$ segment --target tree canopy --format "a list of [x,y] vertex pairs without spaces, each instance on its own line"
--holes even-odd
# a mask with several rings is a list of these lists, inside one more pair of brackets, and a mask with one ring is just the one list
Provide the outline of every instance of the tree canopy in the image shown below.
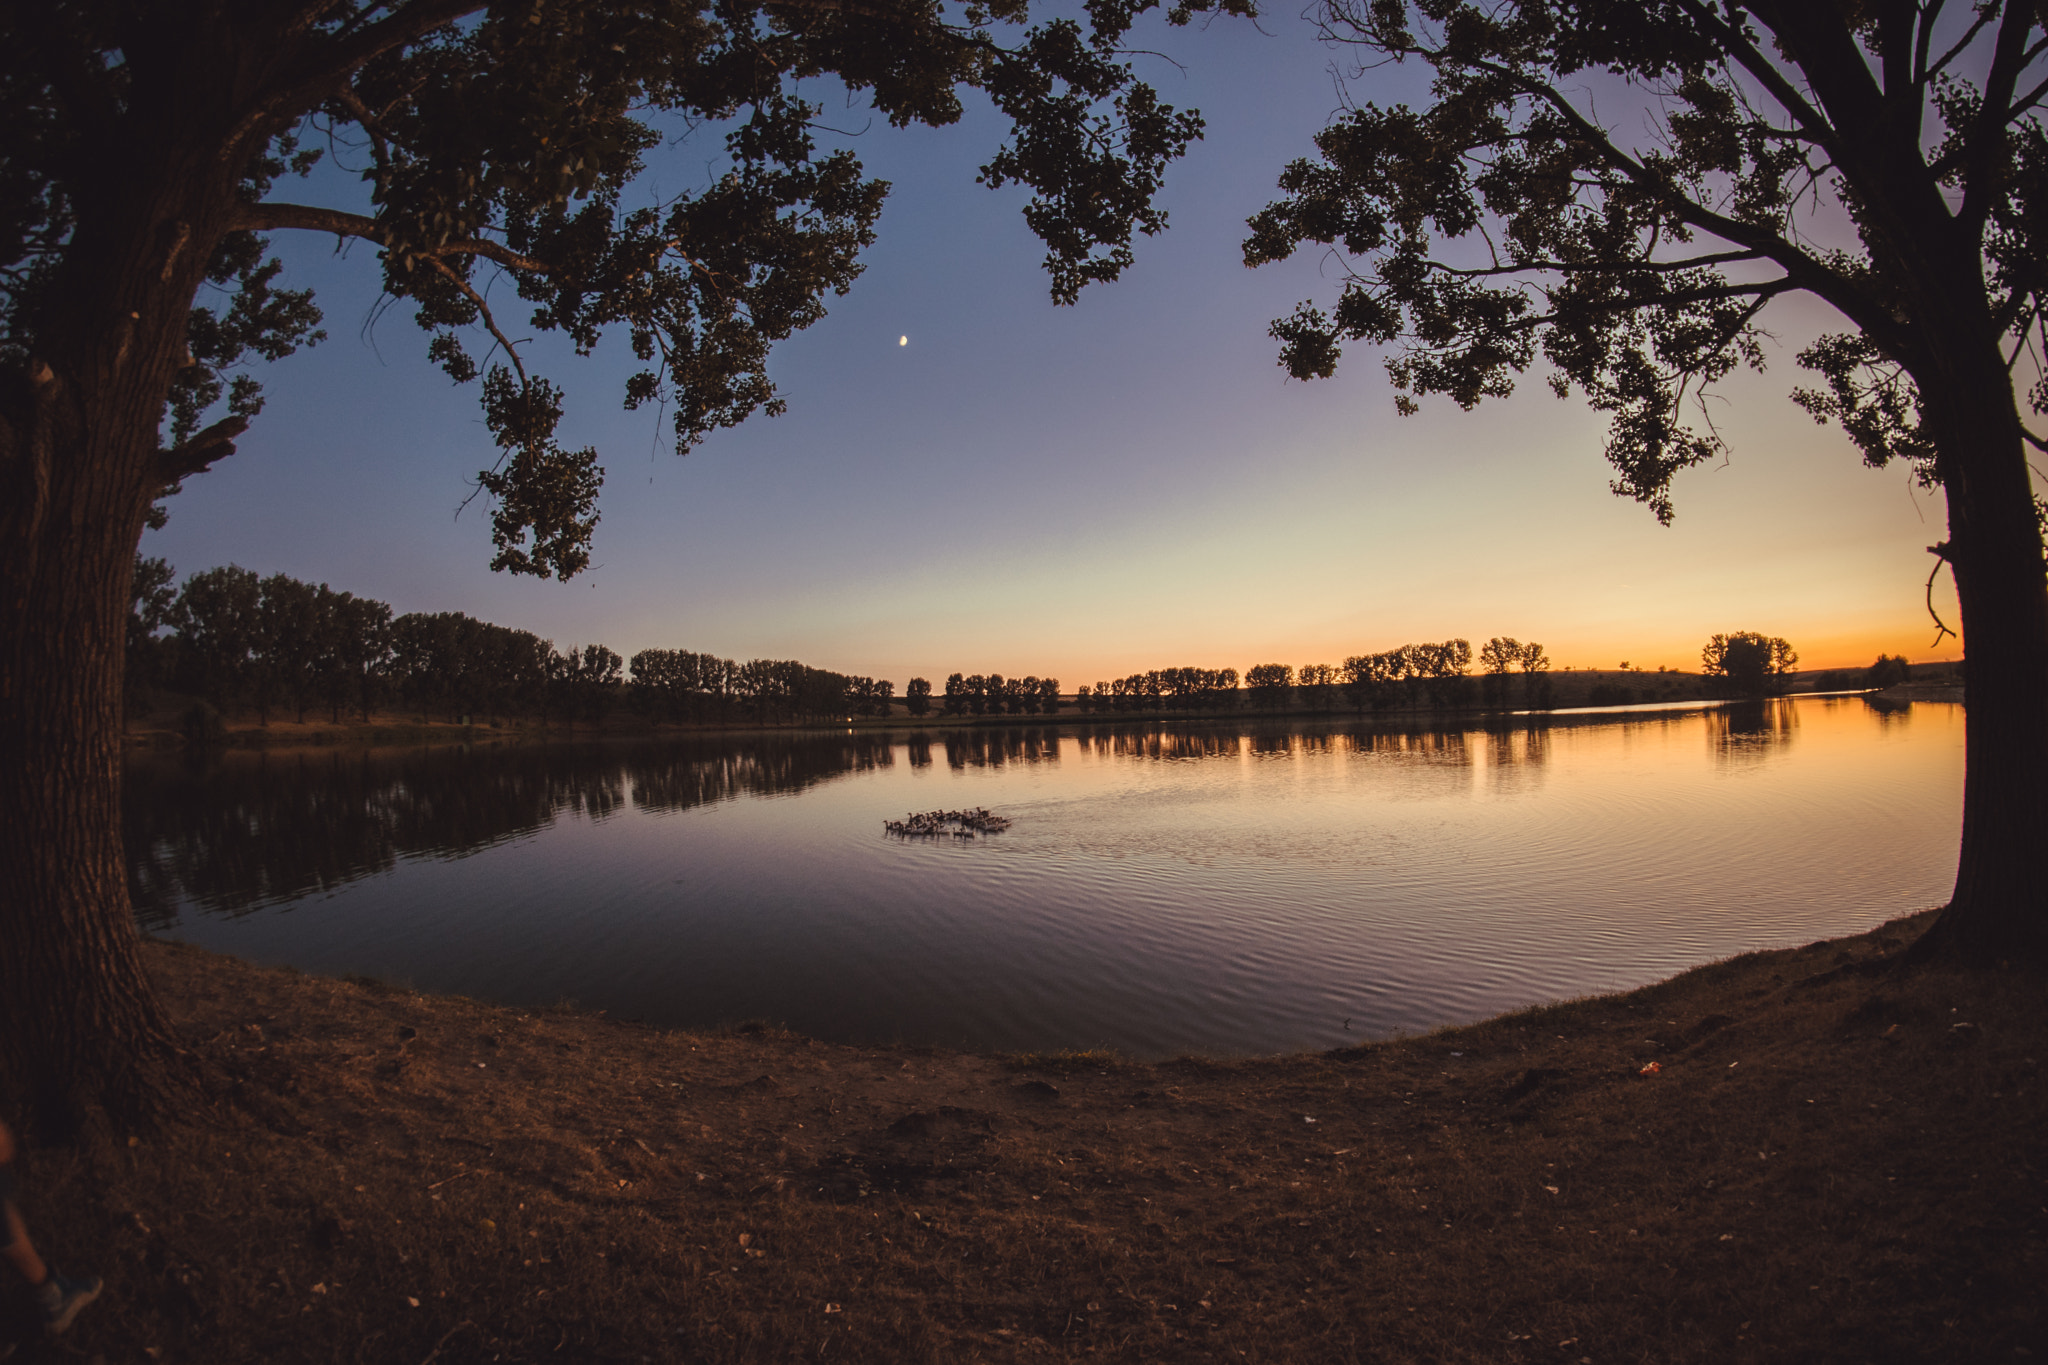
[[1702,673],[1709,678],[1720,678],[1736,696],[1754,698],[1787,690],[1789,676],[1797,664],[1797,653],[1782,637],[1768,637],[1756,632],[1736,632],[1731,634],[1714,634],[1702,649]]
[[1423,105],[1355,103],[1280,178],[1282,197],[1251,219],[1244,259],[1255,266],[1313,247],[1340,258],[1344,280],[1333,301],[1310,301],[1272,326],[1285,368],[1299,379],[1332,375],[1347,343],[1382,345],[1401,412],[1432,394],[1469,406],[1508,393],[1534,368],[1560,397],[1576,392],[1607,415],[1614,490],[1672,520],[1674,477],[1727,451],[1708,400],[1732,371],[1769,360],[1768,306],[1796,292],[1824,301],[1842,322],[1796,355],[1813,380],[1791,396],[1820,422],[1838,424],[1871,466],[1903,461],[1947,499],[1949,535],[1931,550],[1954,571],[1968,653],[1968,772],[1957,890],[1934,938],[1983,958],[2048,957],[2048,911],[2027,850],[2048,810],[2048,594],[2043,594],[2042,507],[2029,475],[2027,448],[2048,449],[2029,422],[2048,410],[2041,351],[2048,338],[2048,10],[2024,0],[1359,0],[1321,0],[1314,11],[1360,81],[1392,64],[1419,63],[1430,80]]
[[[595,451],[557,444],[563,391],[528,368],[507,327],[562,334],[582,353],[615,331],[643,365],[626,383],[626,404],[667,403],[677,450],[782,402],[766,370],[772,345],[816,321],[857,276],[887,189],[847,151],[821,151],[815,129],[825,88],[836,84],[894,125],[954,123],[966,90],[981,90],[1011,122],[1014,136],[981,169],[984,184],[1028,187],[1027,221],[1045,242],[1053,296],[1062,303],[1131,262],[1133,238],[1165,225],[1154,199],[1166,167],[1201,131],[1199,115],[1163,104],[1120,51],[1132,23],[1158,0],[1112,0],[1032,25],[1023,2],[835,4],[400,0],[270,6],[106,3],[12,7],[0,19],[0,128],[0,365],[19,372],[54,350],[66,328],[118,331],[126,311],[79,276],[120,252],[203,300],[167,322],[161,488],[223,456],[263,405],[253,366],[321,338],[311,292],[282,288],[267,234],[296,228],[374,244],[385,291],[432,334],[430,356],[457,382],[477,381],[500,459],[477,479],[493,504],[494,568],[567,577],[587,565],[602,472]],[[657,199],[638,178],[673,136],[701,127],[723,135],[722,165],[700,186]],[[341,161],[368,186],[356,212],[292,200],[286,187],[326,157]],[[0,413],[0,454],[24,435],[20,414]],[[1168,15],[1182,24],[1209,0],[1191,0]]]
[[[1126,37],[1160,0],[1095,0],[1078,16],[1033,17],[1025,0],[718,0],[286,0],[75,0],[0,7],[0,698],[0,861],[15,879],[0,910],[0,1083],[47,1127],[64,1127],[103,1101],[129,1113],[164,1112],[179,1049],[137,960],[118,828],[122,668],[137,541],[165,494],[232,453],[264,402],[255,368],[319,339],[320,311],[308,291],[288,287],[268,244],[276,232],[310,231],[372,246],[383,289],[430,334],[429,357],[458,382],[476,382],[498,458],[478,474],[502,571],[569,578],[588,563],[602,475],[597,453],[558,442],[564,391],[530,366],[514,336],[554,334],[585,354],[612,336],[638,359],[624,402],[667,404],[677,450],[781,402],[767,368],[773,346],[817,320],[858,275],[887,187],[819,137],[819,109],[840,98],[895,126],[955,122],[970,91],[985,95],[1012,126],[979,173],[989,187],[1022,186],[1058,302],[1124,269],[1136,239],[1165,225],[1156,198],[1166,168],[1202,131],[1198,114],[1168,106],[1133,71]],[[683,136],[719,141],[703,181],[657,196],[644,178]],[[584,648],[575,665],[597,705],[619,661]],[[1171,0],[1164,17],[1183,24],[1198,10],[1250,11],[1249,0]],[[239,613],[250,585],[217,584]]]
[[[1332,0],[1320,10],[1330,38],[1374,57],[1425,62],[1434,77],[1427,109],[1359,104],[1315,139],[1320,156],[1291,163],[1280,182],[1286,196],[1252,219],[1247,263],[1276,261],[1311,243],[1341,247],[1350,268],[1331,310],[1309,303],[1273,326],[1288,371],[1302,379],[1333,374],[1346,340],[1395,344],[1386,364],[1405,413],[1421,395],[1444,394],[1465,406],[1505,393],[1540,359],[1560,397],[1576,389],[1612,419],[1607,450],[1621,492],[1671,520],[1673,475],[1726,452],[1705,399],[1737,366],[1766,363],[1763,311],[1773,299],[1802,290],[1831,304],[1851,328],[1819,339],[1796,357],[1820,382],[1792,396],[1819,420],[1838,422],[1873,466],[1904,458],[1932,483],[1944,472],[1924,390],[1941,385],[1940,290],[1962,289],[2018,362],[2037,373],[2048,259],[2048,138],[2041,121],[2048,40],[2035,7],[2018,3],[1709,3],[1705,0],[1537,0],[1496,7],[1455,0]],[[1914,245],[1924,234],[1961,248],[1949,278]],[[2034,412],[2048,411],[2048,387],[2036,381],[2027,392]]]

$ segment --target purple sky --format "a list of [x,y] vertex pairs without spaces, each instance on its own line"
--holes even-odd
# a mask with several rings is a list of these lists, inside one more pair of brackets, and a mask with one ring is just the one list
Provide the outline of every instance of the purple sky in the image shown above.
[[[567,585],[491,574],[487,515],[455,510],[492,453],[472,389],[454,389],[424,359],[425,341],[402,304],[374,324],[378,273],[369,247],[337,257],[330,237],[279,234],[290,284],[317,287],[330,340],[265,372],[270,404],[234,458],[189,484],[144,548],[186,573],[228,561],[382,598],[398,611],[459,610],[572,645],[599,640],[627,655],[651,645],[783,659],[895,680],[965,671],[1058,676],[1066,687],[1150,667],[1326,662],[1415,640],[1504,634],[1545,642],[1557,667],[1693,666],[1709,633],[1749,629],[1790,638],[1810,667],[1867,663],[1879,650],[1934,659],[1920,588],[1946,518],[1901,470],[1867,471],[1835,430],[1818,428],[1784,396],[1804,378],[1789,358],[1808,337],[1839,326],[1817,304],[1792,300],[1766,317],[1780,339],[1770,374],[1734,380],[1719,419],[1732,459],[1680,476],[1674,528],[1608,493],[1602,418],[1528,380],[1516,396],[1466,413],[1439,399],[1401,420],[1376,355],[1355,349],[1334,381],[1288,382],[1265,327],[1304,298],[1333,296],[1335,268],[1310,256],[1251,273],[1239,263],[1244,219],[1272,197],[1275,175],[1339,106],[1330,57],[1300,20],[1272,17],[1263,36],[1240,24],[1142,35],[1186,64],[1139,59],[1167,100],[1203,109],[1210,133],[1168,176],[1169,232],[1140,244],[1136,269],[1066,309],[1052,307],[1018,191],[992,192],[972,182],[1004,128],[982,105],[949,130],[872,128],[851,140],[870,171],[896,184],[861,281],[770,362],[791,411],[717,436],[679,462],[654,412],[623,413],[624,337],[585,361],[538,340],[528,362],[568,389],[564,444],[597,444],[608,475],[591,571]],[[701,180],[717,139],[703,136],[652,157],[650,188],[670,191]],[[1355,80],[1353,94],[1386,103],[1417,96],[1419,71],[1405,68]],[[334,175],[277,193],[345,203],[354,182]]]

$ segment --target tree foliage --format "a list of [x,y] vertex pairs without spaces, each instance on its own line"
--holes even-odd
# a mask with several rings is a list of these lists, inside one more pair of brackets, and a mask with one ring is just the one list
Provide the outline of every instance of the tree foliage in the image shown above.
[[[457,383],[481,379],[484,416],[501,456],[477,481],[494,506],[495,568],[565,578],[586,565],[602,475],[595,450],[561,447],[562,391],[527,368],[513,332],[557,333],[585,354],[616,332],[642,364],[625,387],[626,404],[666,403],[678,452],[756,412],[782,410],[766,364],[773,345],[821,318],[827,297],[852,285],[887,191],[849,152],[820,147],[817,121],[827,99],[863,103],[893,126],[952,124],[976,89],[1010,120],[1012,134],[981,169],[984,184],[1028,188],[1027,220],[1045,242],[1054,298],[1063,303],[1130,264],[1134,239],[1166,225],[1155,199],[1166,167],[1202,132],[1199,115],[1163,104],[1122,51],[1131,28],[1158,0],[1109,0],[1033,24],[1024,2],[893,0],[864,5],[653,0],[350,0],[277,7],[99,3],[9,6],[0,17],[0,368],[28,374],[75,326],[109,324],[96,292],[123,249],[185,297],[160,375],[165,449],[156,454],[164,490],[223,456],[263,404],[253,366],[319,339],[319,312],[308,292],[282,289],[267,234],[302,229],[373,243],[384,287],[431,335],[430,355]],[[705,183],[657,198],[642,177],[671,141],[698,130],[723,140]],[[277,193],[326,157],[362,177],[363,201],[347,211]],[[1180,0],[1167,17],[1183,24],[1209,0]]]
[[1318,0],[1325,36],[1367,65],[1418,62],[1430,79],[1423,106],[1355,104],[1280,179],[1282,197],[1252,219],[1244,259],[1256,266],[1313,246],[1343,261],[1344,284],[1327,310],[1312,300],[1272,326],[1285,367],[1299,379],[1332,374],[1347,343],[1382,345],[1401,412],[1434,393],[1469,406],[1506,393],[1539,362],[1559,397],[1576,391],[1607,415],[1612,488],[1671,521],[1675,476],[1727,452],[1709,402],[1721,380],[1767,361],[1766,309],[1789,294],[1818,298],[1843,324],[1797,353],[1815,380],[1792,397],[1819,422],[1837,424],[1873,467],[1902,461],[1947,502],[1948,536],[1929,549],[1952,571],[1969,655],[1964,816],[1955,890],[1925,949],[1978,962],[2048,961],[2048,909],[2032,851],[2048,812],[2048,608],[2042,513],[2026,451],[2048,446],[2027,424],[2048,410],[2048,122],[2048,7],[2031,0],[1394,0]]
[[[1819,382],[1794,396],[1818,421],[1839,423],[1872,466],[1905,459],[1928,482],[1943,478],[1943,458],[1926,405],[1946,400],[1945,318],[1962,289],[2016,361],[2042,336],[2048,269],[2048,139],[2039,116],[2048,68],[2038,7],[2015,0],[1987,0],[1968,9],[1933,0],[1830,4],[1636,0],[1522,0],[1505,6],[1454,0],[1329,0],[1318,9],[1330,38],[1371,58],[1424,62],[1433,76],[1427,108],[1358,104],[1316,137],[1319,156],[1290,164],[1280,183],[1285,196],[1252,219],[1246,262],[1275,262],[1310,244],[1339,248],[1350,268],[1333,308],[1307,303],[1272,329],[1296,378],[1331,375],[1346,341],[1392,345],[1387,365],[1405,413],[1420,395],[1445,394],[1465,407],[1506,392],[1541,359],[1559,396],[1576,389],[1611,418],[1606,454],[1618,473],[1613,487],[1670,521],[1673,476],[1726,452],[1705,398],[1738,365],[1763,366],[1765,305],[1795,290],[1818,295],[1851,325],[1799,352]],[[1922,247],[1937,235],[1961,251],[1939,264]],[[2048,384],[2028,390],[2033,411],[2048,409]],[[1838,211],[1851,227],[1830,234],[1825,220]]]
[[1702,673],[1708,677],[1720,679],[1733,695],[1752,698],[1781,693],[1789,686],[1789,676],[1797,664],[1797,654],[1785,639],[1749,632],[1713,635],[1702,651]]
[[163,558],[136,555],[131,577],[130,610],[125,648],[125,684],[128,707],[132,711],[145,709],[154,688],[163,683],[166,670],[165,643],[160,634],[169,624],[177,595],[174,570]]
[[932,688],[930,680],[920,677],[913,677],[907,682],[905,690],[905,705],[907,713],[914,717],[922,717],[928,714],[931,706]]
[[1294,668],[1284,664],[1272,663],[1253,666],[1244,674],[1248,696],[1253,706],[1274,707],[1283,703],[1295,684]]

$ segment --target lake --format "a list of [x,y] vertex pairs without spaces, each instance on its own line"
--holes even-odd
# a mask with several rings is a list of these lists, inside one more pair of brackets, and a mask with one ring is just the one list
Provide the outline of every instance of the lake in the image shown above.
[[[249,958],[538,1008],[566,1001],[671,1028],[763,1020],[831,1041],[896,1041],[1010,1051],[1108,1047],[1134,1057],[1269,1054],[1413,1032],[1539,1002],[1645,984],[1707,960],[1856,931],[1945,900],[1955,871],[1963,770],[1963,712],[1945,703],[1886,710],[1851,697],[1458,721],[1434,729],[1357,722],[1118,725],[1079,722],[958,731],[820,732],[381,751],[230,752],[204,768],[143,754],[129,765],[126,817],[131,884],[145,931]],[[1011,819],[1008,831],[971,839],[901,840],[882,828],[908,812],[981,807]]]

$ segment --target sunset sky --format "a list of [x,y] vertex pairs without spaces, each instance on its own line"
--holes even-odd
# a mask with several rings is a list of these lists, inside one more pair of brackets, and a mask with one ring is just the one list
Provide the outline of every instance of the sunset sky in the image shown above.
[[[650,645],[783,659],[904,682],[958,671],[1057,676],[1066,688],[1146,668],[1328,662],[1417,640],[1504,634],[1544,642],[1556,667],[1697,667],[1700,644],[1715,631],[1754,630],[1791,639],[1805,667],[1865,664],[1879,651],[1942,659],[1921,593],[1946,516],[1902,469],[1867,470],[1837,431],[1818,427],[1785,396],[1806,379],[1790,356],[1834,320],[1820,305],[1794,300],[1765,315],[1779,340],[1771,372],[1732,381],[1717,417],[1732,458],[1679,477],[1675,526],[1607,492],[1603,418],[1527,379],[1516,397],[1464,412],[1441,399],[1403,420],[1376,354],[1354,349],[1334,381],[1288,381],[1265,328],[1303,298],[1335,295],[1334,268],[1311,257],[1252,272],[1239,263],[1245,218],[1273,197],[1274,178],[1339,104],[1327,54],[1297,20],[1275,16],[1263,36],[1240,24],[1146,37],[1186,64],[1138,59],[1166,100],[1203,109],[1209,136],[1168,174],[1169,232],[1139,244],[1136,269],[1066,309],[1052,306],[1018,193],[973,184],[1005,129],[981,104],[953,129],[896,132],[879,123],[850,139],[870,171],[896,184],[862,278],[824,321],[781,347],[770,366],[791,411],[718,436],[679,462],[655,413],[620,411],[624,337],[586,361],[537,340],[528,361],[569,390],[565,445],[597,444],[607,476],[591,571],[567,584],[491,574],[488,518],[479,504],[456,516],[470,477],[494,457],[473,389],[456,389],[424,361],[425,341],[402,303],[373,323],[378,276],[368,247],[337,257],[330,238],[280,233],[290,284],[317,287],[330,339],[264,374],[272,401],[234,458],[190,484],[142,547],[185,573],[229,562],[378,597],[403,611],[457,610],[573,645],[599,640],[627,656]],[[650,192],[698,184],[719,148],[704,136],[654,154]],[[1358,98],[1416,99],[1419,73],[1407,68],[1354,81]],[[349,203],[353,178],[330,176],[277,194]],[[826,118],[857,132],[868,118],[852,109]],[[1953,598],[1944,578],[1935,600],[1953,625]]]

